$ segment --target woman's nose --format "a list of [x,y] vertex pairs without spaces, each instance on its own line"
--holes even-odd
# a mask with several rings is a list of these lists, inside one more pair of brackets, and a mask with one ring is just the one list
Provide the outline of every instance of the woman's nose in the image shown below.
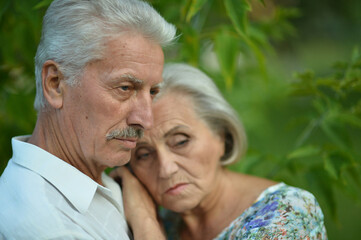
[[178,171],[179,167],[173,154],[167,152],[167,150],[165,150],[161,153],[159,154],[158,152],[159,170],[159,177],[162,178],[168,178],[170,177]]

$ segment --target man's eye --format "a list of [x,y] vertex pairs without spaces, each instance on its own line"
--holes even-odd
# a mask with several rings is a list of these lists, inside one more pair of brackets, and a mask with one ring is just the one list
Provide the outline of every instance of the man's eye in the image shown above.
[[150,90],[150,94],[153,96],[157,95],[159,93],[159,89],[157,87],[156,89],[152,89]]
[[124,91],[126,91],[130,90],[130,86],[120,86],[119,88]]

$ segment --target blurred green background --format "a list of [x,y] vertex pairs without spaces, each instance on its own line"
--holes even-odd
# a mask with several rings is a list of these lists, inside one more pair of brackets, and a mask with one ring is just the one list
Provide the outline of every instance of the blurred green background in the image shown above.
[[[238,112],[245,126],[249,140],[249,150],[247,156],[231,168],[235,170],[280,181],[309,190],[317,197],[324,212],[329,239],[358,239],[361,234],[361,67],[361,0],[340,1],[336,0],[301,1],[297,0],[151,0],[151,4],[169,21],[177,26],[179,37],[178,42],[165,50],[168,61],[184,61],[200,68],[213,78],[226,97]],[[33,108],[35,89],[33,60],[40,37],[42,17],[51,0],[0,0],[0,133],[0,174],[12,155],[10,140],[12,136],[30,134],[36,122],[36,114]]]

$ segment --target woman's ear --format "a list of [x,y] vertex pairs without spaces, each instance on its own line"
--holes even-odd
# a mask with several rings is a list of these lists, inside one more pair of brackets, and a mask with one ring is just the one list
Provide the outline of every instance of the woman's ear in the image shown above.
[[43,92],[44,96],[49,104],[51,106],[56,109],[60,109],[63,105],[64,89],[65,81],[63,76],[59,68],[59,66],[55,61],[51,60],[47,60],[43,65],[42,72],[42,84]]
[[220,135],[221,138],[223,142],[223,155],[221,156],[221,160],[223,161],[229,157],[231,149],[232,149],[233,142],[232,138],[233,139],[232,135],[230,133],[226,132],[223,131]]

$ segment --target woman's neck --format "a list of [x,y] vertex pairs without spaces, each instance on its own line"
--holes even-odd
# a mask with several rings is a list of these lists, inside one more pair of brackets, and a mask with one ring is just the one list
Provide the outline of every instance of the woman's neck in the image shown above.
[[195,208],[187,212],[182,214],[183,224],[181,230],[181,235],[182,239],[211,239],[215,237],[227,226],[235,219],[235,215],[238,216],[238,209],[241,196],[239,191],[235,189],[234,174],[226,169],[222,169],[217,178],[213,189],[209,195]]
[[270,186],[275,184],[275,182],[269,180],[247,175],[232,172],[224,168],[215,182],[214,190],[199,204],[199,206],[186,213],[182,214],[183,223],[181,227],[181,239],[184,240],[188,239],[197,240],[199,239],[204,240],[215,238],[248,208],[252,205],[261,193]]

